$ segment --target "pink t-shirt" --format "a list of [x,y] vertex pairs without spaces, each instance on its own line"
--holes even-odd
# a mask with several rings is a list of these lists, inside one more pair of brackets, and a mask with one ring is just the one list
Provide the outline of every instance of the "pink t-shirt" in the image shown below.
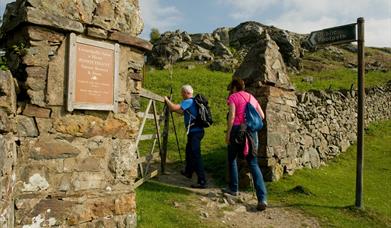
[[227,101],[227,103],[229,106],[232,102],[235,106],[235,116],[233,125],[239,125],[245,122],[244,117],[245,107],[248,101],[256,108],[260,105],[259,104],[257,100],[251,94],[244,91],[239,91],[241,92],[236,92],[230,95]]

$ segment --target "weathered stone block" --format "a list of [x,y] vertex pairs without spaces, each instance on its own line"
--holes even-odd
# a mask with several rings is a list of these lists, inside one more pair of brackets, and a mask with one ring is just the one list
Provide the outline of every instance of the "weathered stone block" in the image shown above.
[[16,101],[15,84],[14,79],[12,75],[9,71],[4,71],[0,70],[0,108],[3,108],[7,113],[11,114],[16,112]]
[[62,177],[58,179],[59,181],[58,190],[62,192],[67,192],[71,190],[72,186],[72,174],[70,173],[65,173],[65,174],[60,176]]
[[104,188],[107,181],[107,179],[103,172],[80,172],[78,173],[73,173],[72,178],[72,186],[75,191],[88,190],[96,189],[100,189]]
[[113,175],[115,180],[123,183],[128,184],[133,182],[135,177],[137,177],[137,166],[135,162],[136,160],[136,150],[135,146],[133,142],[129,140],[113,140],[113,152],[109,162],[109,168]]
[[115,214],[117,215],[121,215],[128,214],[134,212],[135,212],[136,207],[135,202],[136,201],[134,193],[130,193],[128,194],[119,196],[119,198],[116,198],[115,201]]
[[40,118],[36,117],[35,119],[36,121],[39,133],[41,136],[44,135],[51,133],[53,133],[52,127],[53,129],[52,119],[46,118]]
[[66,225],[67,217],[72,213],[72,209],[77,206],[75,202],[66,201],[61,199],[55,198],[36,199],[32,198],[22,198],[18,199],[16,204],[18,205],[20,209],[16,210],[16,223],[20,226],[28,226],[30,227],[35,226],[39,227],[44,226],[50,227],[62,225],[62,226]]
[[[83,33],[84,29],[84,27],[81,23],[67,18],[63,16],[55,15],[48,11],[31,7],[27,7],[26,12],[27,13],[26,20],[31,23],[33,24],[47,26],[64,30],[72,31],[80,33]],[[48,6],[53,5],[49,3],[49,4],[45,5]]]
[[65,59],[65,50],[66,42],[63,42],[57,52],[57,54],[49,63],[48,69],[47,88],[47,101],[49,105],[58,105],[60,106],[64,104],[64,92],[66,87],[65,76],[65,72],[67,72],[66,68]]
[[36,78],[43,79],[45,81],[47,77],[47,67],[36,67],[32,66],[34,67],[26,67],[26,72],[28,76],[28,78]]
[[117,114],[114,118],[110,118],[103,120],[97,117],[87,115],[83,116],[70,115],[64,116],[66,117],[56,119],[54,123],[54,128],[59,132],[76,136],[82,136],[86,138],[90,138],[96,136],[109,136],[117,138],[134,138],[137,132],[139,120],[135,115],[131,115]]
[[278,181],[283,175],[283,171],[284,173],[283,167],[279,164],[278,163],[271,167],[262,167],[262,172],[264,175],[265,180],[270,181]]
[[106,39],[108,35],[108,32],[105,30],[100,28],[92,27],[88,27],[87,30],[87,34],[90,36],[100,38]]
[[279,146],[274,146],[274,153],[277,158],[281,159],[286,157],[287,156],[285,146],[283,145],[277,145]]
[[30,89],[36,91],[44,90],[46,87],[46,80],[44,79],[38,78],[28,77],[26,81],[26,86]]
[[17,132],[19,137],[34,137],[38,136],[38,131],[37,127],[33,118],[19,115],[16,117]]
[[23,111],[23,115],[31,117],[48,118],[49,118],[51,110],[49,109],[43,108],[30,104],[26,104],[26,106],[24,110]]
[[37,173],[35,173],[29,177],[28,182],[24,182],[21,191],[24,192],[35,192],[48,189],[49,188],[49,184],[45,177],[46,176],[41,176],[41,174]]
[[318,154],[316,149],[312,148],[310,148],[308,152],[309,156],[309,161],[311,165],[312,168],[318,168],[320,165],[320,159],[319,154]]
[[37,91],[31,90],[27,90],[27,93],[30,98],[31,105],[32,104],[33,104],[37,105],[41,107],[46,107],[45,99],[45,95],[43,90]]
[[[7,133],[9,134],[3,135],[0,134],[0,175],[3,177],[9,176],[10,177],[13,175],[14,171],[14,166],[16,163],[17,156],[16,151],[16,145],[14,137],[12,133]],[[9,185],[0,185],[0,188],[7,188],[5,187]],[[1,192],[4,189],[0,189]]]
[[43,27],[33,26],[29,26],[26,28],[29,38],[32,40],[39,41],[46,40],[50,42],[51,43],[61,43],[65,37],[63,34],[48,29]]
[[267,145],[269,146],[273,146],[282,145],[284,141],[283,136],[277,132],[275,133],[269,133],[267,136]]
[[12,117],[13,117],[12,115],[8,115],[3,109],[0,109],[0,132],[13,132],[15,127],[15,125],[14,121]]
[[124,114],[128,112],[129,110],[129,106],[128,104],[123,102],[119,102],[118,107],[118,113],[122,113]]
[[43,136],[45,137],[40,137],[37,142],[30,147],[30,152],[29,150],[30,158],[37,160],[54,159],[59,159],[73,157],[77,156],[80,152],[80,150],[67,141],[59,139],[56,139],[52,137],[48,136]]
[[0,209],[0,227],[5,227],[3,228],[11,227],[15,227],[14,216],[14,207],[12,201],[6,201]]
[[87,158],[82,158],[84,159],[78,158],[70,158],[64,159],[64,172],[96,172],[100,171],[104,169],[104,162],[102,159],[94,157],[89,157]]
[[43,45],[45,46],[39,46],[31,47],[26,49],[26,54],[23,58],[23,63],[27,65],[28,66],[33,66],[46,67],[48,62],[49,58],[48,59],[50,47],[47,45]]
[[109,154],[107,149],[104,147],[100,147],[96,148],[90,149],[90,154],[95,157],[100,158],[105,158],[107,154],[108,155]]
[[143,79],[143,75],[139,72],[129,72],[129,78],[134,80],[137,81],[142,81]]

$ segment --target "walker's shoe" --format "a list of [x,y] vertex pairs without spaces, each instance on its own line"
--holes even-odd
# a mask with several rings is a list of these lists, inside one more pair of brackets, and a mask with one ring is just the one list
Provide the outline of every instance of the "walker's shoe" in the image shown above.
[[264,211],[266,209],[267,205],[267,203],[263,202],[259,202],[257,206],[257,210],[260,211]]
[[189,179],[193,178],[192,177],[192,175],[185,172],[185,171],[182,170],[180,171],[181,175],[182,175]]
[[222,192],[225,193],[229,194],[233,196],[238,196],[239,194],[239,192],[236,192],[232,191],[228,188],[224,188],[223,187]]
[[207,187],[207,185],[205,184],[194,184],[189,187],[193,188],[202,189],[206,189]]

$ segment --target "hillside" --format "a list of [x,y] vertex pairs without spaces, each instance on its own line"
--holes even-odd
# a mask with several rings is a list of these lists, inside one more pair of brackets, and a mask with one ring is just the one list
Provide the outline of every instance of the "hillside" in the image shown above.
[[[266,32],[277,45],[293,82],[299,90],[306,90],[314,88],[325,89],[331,88],[335,89],[344,88],[350,88],[352,84],[356,84],[357,54],[357,47],[354,43],[335,46],[328,46],[316,49],[308,48],[306,39],[308,35],[300,34],[252,21],[244,22],[233,28],[218,28],[211,33],[190,34],[184,31],[166,32],[160,35],[160,38],[154,41],[154,48],[148,56],[148,64],[161,69],[167,69],[169,65],[181,62],[185,64],[191,62],[203,64],[213,71],[219,71],[232,73],[239,67],[246,55],[253,46],[262,39],[262,34]],[[380,85],[391,79],[391,48],[377,48],[365,47],[365,60],[368,86]],[[335,82],[343,80],[342,84]]]

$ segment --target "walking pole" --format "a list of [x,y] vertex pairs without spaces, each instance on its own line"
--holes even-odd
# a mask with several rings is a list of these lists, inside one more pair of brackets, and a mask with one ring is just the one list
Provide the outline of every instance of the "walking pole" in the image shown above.
[[[172,112],[170,112],[171,117],[173,126],[173,128],[176,140],[177,147],[180,159],[180,162],[183,163],[183,161],[181,155],[180,146],[176,129],[176,124],[175,126],[174,118]],[[167,59],[169,59],[169,69],[168,67],[169,72],[170,82],[171,82],[170,89],[170,101],[172,97],[172,91],[173,91],[172,87],[173,71],[172,58],[171,56]]]
[[173,116],[172,112],[171,115],[173,127],[174,132],[176,139],[177,146],[180,159],[180,162],[183,163],[183,161],[181,155],[180,147],[178,138],[177,134],[176,127]]

